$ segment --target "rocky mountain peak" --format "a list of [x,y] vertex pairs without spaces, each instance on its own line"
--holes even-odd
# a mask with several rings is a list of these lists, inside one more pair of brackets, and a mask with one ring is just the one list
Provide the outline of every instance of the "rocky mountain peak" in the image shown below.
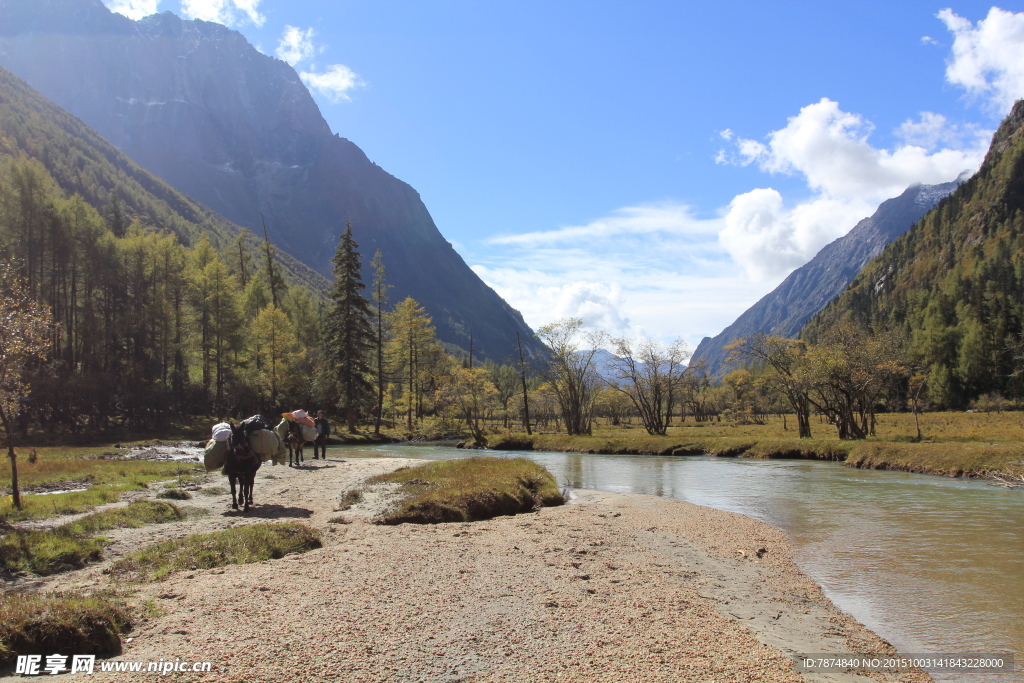
[[516,331],[532,346],[537,344],[523,319],[472,271],[439,232],[417,192],[370,161],[356,145],[331,131],[308,90],[290,64],[258,52],[240,33],[210,22],[184,20],[168,12],[133,21],[110,12],[99,0],[0,0],[0,65],[84,121],[140,165],[237,224],[262,234],[264,219],[272,241],[324,275],[331,275],[331,258],[346,222],[351,220],[366,263],[380,248],[397,300],[412,295],[433,317],[441,340],[468,348],[469,327],[473,326],[476,348],[497,361],[514,355]]

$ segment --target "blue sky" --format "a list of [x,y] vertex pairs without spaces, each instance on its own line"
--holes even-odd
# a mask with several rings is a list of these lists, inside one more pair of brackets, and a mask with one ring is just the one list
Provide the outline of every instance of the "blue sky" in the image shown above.
[[695,346],[702,336],[716,334],[823,246],[913,182],[944,182],[979,164],[991,134],[1015,97],[1024,96],[1024,3],[960,2],[954,5],[906,0],[896,3],[750,2],[455,1],[105,0],[108,6],[136,18],[157,10],[224,23],[240,31],[263,52],[288,60],[305,79],[332,129],[358,144],[374,162],[419,190],[439,229],[479,274],[536,326],[573,314],[616,335],[647,334],[664,340],[681,336]]

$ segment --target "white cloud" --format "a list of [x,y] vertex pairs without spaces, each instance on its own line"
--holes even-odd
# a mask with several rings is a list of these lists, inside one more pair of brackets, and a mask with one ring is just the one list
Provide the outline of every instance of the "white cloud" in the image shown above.
[[921,147],[929,151],[933,150],[941,144],[953,149],[968,150],[973,160],[983,154],[990,142],[993,131],[984,129],[972,124],[953,124],[940,114],[925,111],[920,113],[920,121],[907,120],[895,131],[896,135],[907,144]]
[[860,200],[839,200],[820,197],[800,204],[791,209],[786,209],[781,194],[772,188],[754,190],[737,196],[732,200],[725,215],[725,226],[719,234],[720,242],[753,281],[760,282],[778,280],[813,257],[822,247],[849,231],[859,220],[873,213],[875,206],[869,202]]
[[736,137],[734,154],[720,152],[719,159],[738,165],[757,163],[764,172],[802,176],[813,196],[789,208],[775,189],[758,189],[736,196],[725,210],[720,242],[753,281],[765,282],[779,277],[809,260],[825,245],[849,231],[861,219],[870,215],[881,201],[898,195],[914,183],[932,184],[951,181],[963,171],[976,169],[983,159],[992,132],[969,126],[954,126],[938,113],[922,112],[919,121],[905,121],[895,133],[904,142],[890,150],[873,147],[868,140],[875,127],[858,115],[842,111],[837,103],[826,98],[802,108],[799,114],[789,119],[786,126],[767,135],[766,142]]
[[585,225],[561,227],[555,230],[532,232],[491,238],[489,242],[493,244],[525,246],[534,246],[573,243],[579,243],[598,238],[621,238],[628,235],[644,235],[656,233],[671,234],[679,236],[709,234],[716,232],[715,223],[694,218],[689,206],[673,203],[663,203],[623,208],[614,211],[613,215],[600,218]]
[[350,101],[349,91],[365,85],[364,81],[348,67],[340,64],[328,66],[326,71],[321,73],[303,72],[299,74],[304,83],[332,101],[336,103],[343,100]]
[[705,334],[714,334],[729,324],[753,302],[750,282],[736,275],[734,267],[707,268],[696,272],[686,268],[674,268],[670,258],[638,271],[627,263],[633,254],[590,251],[585,259],[574,258],[564,265],[560,259],[542,257],[538,263],[531,252],[503,256],[492,266],[474,265],[473,270],[512,306],[522,313],[527,323],[534,329],[564,317],[581,317],[589,328],[607,331],[618,336],[635,336],[641,332],[665,341],[682,335],[693,348]]
[[933,38],[929,36],[922,36],[920,40],[922,44],[929,45],[939,45],[939,42]]
[[263,25],[265,18],[258,10],[261,0],[181,0],[181,13],[189,19],[198,19],[218,23],[228,26],[234,26],[248,22],[258,27]]
[[630,337],[641,329],[663,340],[689,333],[688,341],[695,345],[708,330],[724,327],[748,305],[749,282],[741,283],[717,237],[724,224],[721,218],[699,219],[686,205],[666,203],[626,207],[582,225],[488,239],[492,257],[470,256],[474,271],[521,313],[533,328],[569,316],[580,316],[588,326]]
[[294,67],[299,63],[313,57],[317,51],[312,40],[314,33],[313,27],[304,31],[299,28],[287,24],[275,52],[276,56]]
[[919,146],[931,150],[939,143],[949,139],[950,129],[947,119],[940,114],[925,111],[920,113],[920,122],[915,122],[908,120],[903,123],[897,131],[897,135],[907,144]]
[[104,0],[105,5],[113,12],[119,13],[133,20],[137,20],[150,15],[156,13],[160,0]]
[[965,88],[970,95],[986,99],[990,107],[1003,114],[1009,110],[1015,100],[1024,96],[1024,13],[1014,13],[992,6],[987,16],[974,26],[968,19],[958,16],[950,9],[943,9],[937,16],[955,36],[951,56],[947,61],[946,78],[949,83]]
[[[973,145],[966,148],[944,148],[931,153],[923,147],[907,144],[888,150],[873,147],[868,141],[874,126],[859,115],[842,111],[836,102],[823,97],[819,102],[803,107],[798,115],[789,119],[785,127],[769,134],[767,146],[754,140],[738,139],[740,163],[756,161],[762,169],[771,173],[796,174],[804,177],[809,188],[829,198],[853,198],[877,202],[896,195],[913,183],[937,183],[952,180],[965,169],[976,169],[982,161],[988,140],[972,140]],[[925,123],[934,128],[935,120]]]
[[742,138],[726,128],[716,135],[727,144],[715,160],[740,165],[754,164],[767,173],[797,176],[806,183],[808,197],[789,203],[780,192],[767,186],[738,194],[713,218],[699,218],[688,205],[667,202],[621,208],[585,224],[493,237],[485,243],[494,249],[490,258],[470,257],[474,270],[535,327],[572,314],[616,334],[631,335],[642,329],[662,341],[681,335],[693,346],[706,334],[716,334],[795,268],[807,262],[825,245],[848,232],[858,221],[872,214],[882,200],[899,195],[911,184],[949,182],[965,170],[979,167],[991,133],[968,125],[954,125],[941,115],[923,111],[917,120],[907,120],[895,132],[900,142],[888,150],[871,145],[872,124],[861,116],[842,111],[836,102],[826,99],[804,107],[781,128],[758,140]]

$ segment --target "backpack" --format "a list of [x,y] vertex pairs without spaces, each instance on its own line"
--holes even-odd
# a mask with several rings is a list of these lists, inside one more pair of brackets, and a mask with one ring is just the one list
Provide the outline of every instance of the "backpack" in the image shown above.
[[269,420],[260,415],[254,415],[241,422],[244,432],[247,436],[258,430],[264,429],[268,430],[272,429],[272,425]]

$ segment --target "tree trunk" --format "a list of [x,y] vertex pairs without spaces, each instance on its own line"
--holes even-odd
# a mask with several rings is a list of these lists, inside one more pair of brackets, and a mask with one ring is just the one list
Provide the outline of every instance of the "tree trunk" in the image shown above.
[[22,505],[18,483],[17,456],[14,447],[14,440],[7,416],[0,407],[0,420],[2,420],[6,438],[8,450],[8,454],[11,464],[11,483],[13,504],[16,509],[22,509]]

